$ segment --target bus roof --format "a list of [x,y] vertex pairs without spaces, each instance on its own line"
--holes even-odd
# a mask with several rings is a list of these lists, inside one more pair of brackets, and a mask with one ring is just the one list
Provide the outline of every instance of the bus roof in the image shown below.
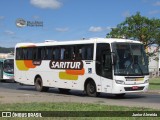
[[66,45],[81,44],[96,43],[113,43],[118,42],[133,43],[141,43],[141,42],[134,40],[125,39],[111,38],[89,38],[91,39],[80,40],[64,41],[47,40],[45,42],[41,43],[17,43],[16,47],[25,47],[23,48],[27,47],[42,46],[49,46],[54,45],[52,46],[57,45]]

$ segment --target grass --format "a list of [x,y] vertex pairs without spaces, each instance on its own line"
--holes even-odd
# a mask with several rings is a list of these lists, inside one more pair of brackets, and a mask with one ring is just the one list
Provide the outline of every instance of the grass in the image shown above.
[[29,110],[36,111],[144,111],[149,110],[153,111],[154,109],[139,107],[141,108],[137,107],[129,107],[117,106],[113,106],[97,104],[81,103],[27,103],[23,104],[21,103],[18,103],[14,104],[1,104],[0,107],[0,111],[31,111]]
[[160,77],[156,78],[153,78],[149,80],[150,85],[149,86],[149,90],[160,90]]
[[[83,120],[87,120],[91,119],[98,120],[114,119],[119,120],[123,119],[125,120],[134,119],[132,120],[136,119],[136,117],[132,117],[132,114],[136,112],[137,113],[141,112],[143,113],[147,113],[145,112],[150,111],[154,113],[156,110],[148,108],[138,107],[129,107],[117,106],[113,106],[98,104],[79,103],[28,103],[22,104],[16,103],[18,104],[1,104],[0,107],[0,111],[30,111],[28,112],[35,111],[39,112],[42,111],[52,111],[51,113],[55,115],[59,115],[64,114],[64,116],[66,115],[66,117],[54,117],[52,118],[47,117],[44,119],[64,119],[69,120],[67,119],[74,120],[80,119]],[[74,111],[70,113],[70,112],[69,113],[69,115],[77,116],[77,114],[81,116],[82,117],[67,117],[68,113],[66,111]],[[146,117],[142,117],[143,119],[148,120],[150,119]],[[107,115],[105,114],[109,115],[106,117],[103,115]],[[36,119],[37,118],[30,118],[32,119]],[[59,113],[58,111],[63,111]],[[100,117],[101,115],[104,117]],[[154,118],[156,119],[158,120],[158,118]],[[92,117],[89,117],[90,115]],[[14,119],[17,120],[17,118]],[[41,118],[37,119],[37,120],[38,120]],[[138,118],[140,119],[139,116]],[[87,115],[88,117],[86,117]],[[99,117],[97,117],[98,115]],[[43,115],[43,112],[42,113]],[[120,116],[122,117],[119,117]]]

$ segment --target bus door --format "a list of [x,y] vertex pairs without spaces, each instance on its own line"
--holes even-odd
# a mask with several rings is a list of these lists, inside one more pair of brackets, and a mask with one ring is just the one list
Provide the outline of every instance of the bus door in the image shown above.
[[109,44],[104,44],[100,43],[98,44],[97,44],[96,65],[96,73],[101,77],[101,81],[102,91],[103,92],[111,93],[113,80],[111,79],[113,78],[112,75],[112,62],[110,48]]
[[3,79],[3,62],[0,61],[0,79]]

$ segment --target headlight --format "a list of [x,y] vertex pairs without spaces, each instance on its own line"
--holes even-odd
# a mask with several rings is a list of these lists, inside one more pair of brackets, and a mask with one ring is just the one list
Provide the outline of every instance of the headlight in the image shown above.
[[125,84],[124,81],[120,80],[115,80],[117,84]]

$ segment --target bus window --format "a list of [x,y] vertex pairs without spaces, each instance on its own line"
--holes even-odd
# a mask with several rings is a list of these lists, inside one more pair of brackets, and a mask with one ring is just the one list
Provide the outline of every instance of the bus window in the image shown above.
[[33,60],[36,60],[37,58],[37,48],[33,48]]
[[18,47],[16,50],[16,60],[19,60],[20,58],[20,49]]
[[28,53],[28,57],[27,58],[28,60],[32,60],[33,56],[33,48],[29,48],[27,49]]
[[70,49],[70,56],[71,60],[75,60],[76,54],[75,56],[76,49],[75,51],[75,46],[71,46]]
[[51,60],[52,58],[52,47],[46,47],[45,51],[46,49],[45,54],[46,54],[45,57],[46,60]]
[[93,45],[92,44],[89,44],[85,45],[77,45],[77,54],[75,55],[77,55],[76,59],[81,60],[93,60]]
[[52,55],[52,59],[55,60],[59,60],[60,58],[60,50],[57,46],[57,48],[53,48]]
[[14,74],[14,60],[12,59],[7,59],[4,61],[3,70],[4,72],[10,74]]
[[28,52],[26,48],[24,48],[23,51],[23,59],[26,60],[28,55]]
[[23,55],[23,49],[21,48],[17,48],[16,51],[16,60],[22,60],[23,58],[24,53]]
[[82,52],[82,45],[77,45],[76,48],[76,60],[82,60],[83,58],[82,57],[82,53],[84,57],[85,52],[84,54],[84,49]]
[[64,60],[65,58],[65,52],[66,52],[65,48],[61,48],[60,59],[60,60]]
[[87,57],[86,55],[87,59],[88,60],[92,60],[93,58],[93,46],[90,46],[86,48],[87,50],[86,49],[87,53]]
[[39,47],[37,53],[37,59],[40,60],[44,60],[45,58],[45,48],[43,47]]

